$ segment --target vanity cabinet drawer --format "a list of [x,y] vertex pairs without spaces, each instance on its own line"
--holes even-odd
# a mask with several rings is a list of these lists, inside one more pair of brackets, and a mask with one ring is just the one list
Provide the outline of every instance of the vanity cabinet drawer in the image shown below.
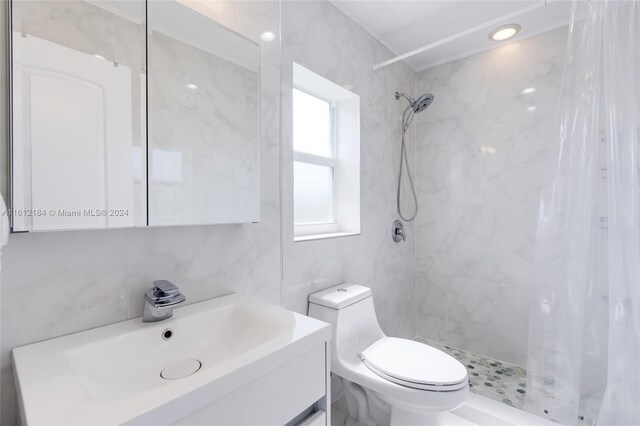
[[327,417],[325,411],[322,410],[315,412],[304,420],[297,426],[322,426],[326,425]]
[[326,353],[324,344],[309,351],[235,390],[197,411],[181,419],[173,424],[182,425],[259,425],[263,426],[272,425],[284,425],[305,409],[313,404],[324,396],[327,388]]

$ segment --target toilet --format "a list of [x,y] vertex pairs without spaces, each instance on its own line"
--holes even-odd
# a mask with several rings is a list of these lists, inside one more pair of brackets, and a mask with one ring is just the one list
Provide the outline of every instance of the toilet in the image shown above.
[[466,399],[468,391],[467,369],[456,359],[437,349],[416,341],[386,336],[382,331],[377,320],[371,290],[364,286],[353,284],[344,284],[310,295],[309,300],[309,316],[331,324],[333,332],[331,352],[331,371],[341,378],[347,399],[350,415],[346,425],[370,426],[397,425],[432,425],[443,424],[447,412],[459,407]]

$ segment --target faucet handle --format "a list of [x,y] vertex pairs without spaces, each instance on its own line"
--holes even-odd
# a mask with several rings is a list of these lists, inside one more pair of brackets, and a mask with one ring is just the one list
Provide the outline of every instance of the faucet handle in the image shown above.
[[158,280],[153,282],[154,291],[156,290],[164,295],[170,295],[177,294],[180,292],[177,286],[167,280]]
[[406,240],[406,236],[402,222],[398,220],[395,220],[392,227],[392,238],[394,242],[399,243],[400,241],[404,241]]
[[173,314],[173,307],[185,301],[187,299],[174,284],[166,280],[158,280],[153,282],[153,287],[144,292],[144,301],[143,322],[155,322],[170,318]]

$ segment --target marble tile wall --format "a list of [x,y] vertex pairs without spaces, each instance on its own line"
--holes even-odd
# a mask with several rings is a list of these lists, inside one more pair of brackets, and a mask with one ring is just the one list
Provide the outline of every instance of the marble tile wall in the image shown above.
[[[395,193],[399,163],[402,109],[407,105],[394,99],[395,91],[415,93],[415,74],[405,63],[398,63],[375,72],[370,68],[374,64],[390,58],[394,55],[327,1],[284,1],[282,5],[282,79],[283,83],[282,116],[283,157],[282,161],[283,229],[283,290],[284,306],[306,314],[308,294],[344,282],[354,282],[372,288],[378,317],[384,331],[390,334],[407,337],[414,337],[415,239],[410,236],[405,243],[395,244],[391,237],[391,226],[397,215],[395,208]],[[291,89],[293,61],[336,83],[347,87],[360,96],[361,126],[360,145],[361,155],[361,235],[313,241],[294,242],[292,190],[293,186]],[[408,137],[410,157],[414,154],[413,132]],[[412,225],[407,224],[407,234],[412,236],[414,232]]]
[[[179,285],[190,303],[232,292],[248,293],[275,304],[280,303],[280,145],[280,44],[278,39],[270,43],[261,41],[260,34],[267,30],[279,35],[279,5],[277,1],[234,1],[194,2],[184,1],[221,24],[261,44],[261,223],[254,224],[115,230],[56,232],[12,235],[2,253],[1,326],[1,425],[14,425],[16,420],[16,401],[10,364],[10,350],[14,347],[142,315],[142,294],[154,279],[166,278]],[[0,85],[0,132],[6,135],[5,85]],[[6,8],[0,8],[1,44],[5,43]],[[2,154],[2,192],[6,197],[6,156]],[[6,152],[6,139],[2,138],[1,152]],[[4,73],[6,65],[3,54],[0,72]]]
[[418,116],[417,159],[417,181],[421,211],[417,220],[417,279],[416,292],[417,336],[522,366],[526,364],[531,282],[537,218],[541,189],[557,159],[558,145],[556,114],[567,34],[566,27],[483,53],[426,70],[418,74],[418,92],[434,93],[436,99],[427,112]]

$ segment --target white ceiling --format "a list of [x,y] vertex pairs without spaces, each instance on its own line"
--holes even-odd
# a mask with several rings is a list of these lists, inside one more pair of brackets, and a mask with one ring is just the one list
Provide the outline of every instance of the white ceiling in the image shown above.
[[[571,1],[555,0],[543,0],[500,1],[492,0],[421,0],[416,1],[378,0],[330,0],[334,5],[392,51],[396,56],[457,34],[477,26],[483,27],[429,50],[406,59],[404,61],[417,71],[481,52],[511,42],[536,35],[567,24],[570,17]],[[488,33],[497,26],[516,22],[522,26],[521,33],[508,41],[499,43],[488,39]],[[537,4],[541,6],[522,13],[517,13],[525,8],[530,9]]]

